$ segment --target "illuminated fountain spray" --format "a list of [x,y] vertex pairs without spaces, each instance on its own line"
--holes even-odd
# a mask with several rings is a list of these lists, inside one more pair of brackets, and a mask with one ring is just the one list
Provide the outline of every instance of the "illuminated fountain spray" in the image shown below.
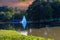
[[[27,23],[30,23],[28,22],[27,21],[25,16],[23,16],[23,18],[21,22],[20,22],[25,30]],[[28,32],[26,31],[21,31],[21,35],[22,34],[27,36],[28,34]],[[31,30],[32,32],[31,27],[29,31],[31,32]]]
[[19,23],[22,23],[23,28],[25,29],[27,24],[27,21],[25,16],[23,16],[23,18],[21,22]]

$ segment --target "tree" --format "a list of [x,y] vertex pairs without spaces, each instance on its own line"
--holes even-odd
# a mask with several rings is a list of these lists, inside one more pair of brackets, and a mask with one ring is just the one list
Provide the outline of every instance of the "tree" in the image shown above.
[[[30,21],[38,23],[36,25],[35,23],[31,24],[32,29],[33,28],[39,28],[39,23],[37,22],[40,22],[41,17],[38,16],[42,16],[41,13],[43,7],[39,6],[41,5],[40,0],[37,0],[33,2],[32,5],[29,6],[27,11],[27,15],[25,16],[27,16],[27,20]],[[40,11],[40,12],[39,13],[39,11]]]
[[3,6],[1,7],[0,8],[0,22],[4,22],[0,25],[1,26],[0,29],[7,29],[12,27],[8,25],[10,24],[8,23],[7,25],[7,21],[11,19],[10,18],[14,15],[14,9],[10,8],[12,7]]
[[[27,15],[26,15],[28,20],[33,22],[37,22],[33,24],[32,23],[32,27],[36,28],[34,27],[38,28],[42,27],[39,25],[45,25],[46,23],[44,23],[44,21],[46,22],[46,20],[48,20],[52,18],[53,9],[51,7],[51,3],[49,2],[42,2],[39,0],[34,1],[30,6],[29,6],[27,11]],[[40,24],[41,22],[42,20],[43,22],[44,24]]]
[[4,12],[0,12],[0,22],[2,22],[7,21],[7,17],[5,16]]
[[10,7],[5,6],[1,6],[3,7],[0,7],[0,14],[5,14],[3,15],[7,16],[8,20],[9,19],[13,16],[11,15],[14,15],[14,9]]

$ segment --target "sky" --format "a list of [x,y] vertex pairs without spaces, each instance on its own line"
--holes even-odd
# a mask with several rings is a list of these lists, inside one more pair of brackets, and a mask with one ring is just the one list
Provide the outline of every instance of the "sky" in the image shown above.
[[9,6],[15,8],[16,7],[22,9],[27,9],[29,6],[30,5],[32,4],[33,0],[29,0],[24,2],[20,2],[17,0],[0,0],[0,6]]

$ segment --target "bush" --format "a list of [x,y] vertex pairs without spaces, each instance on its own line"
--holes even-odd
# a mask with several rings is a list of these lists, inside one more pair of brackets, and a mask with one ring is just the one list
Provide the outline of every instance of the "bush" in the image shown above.
[[47,38],[39,37],[31,36],[27,36],[23,35],[18,32],[14,30],[0,30],[0,40],[45,40]]

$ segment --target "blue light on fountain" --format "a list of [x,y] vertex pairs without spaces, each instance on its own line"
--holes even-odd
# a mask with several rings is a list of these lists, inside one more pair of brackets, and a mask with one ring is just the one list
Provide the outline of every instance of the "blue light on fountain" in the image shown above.
[[27,22],[26,17],[24,15],[23,18],[21,22],[24,29],[26,28]]

